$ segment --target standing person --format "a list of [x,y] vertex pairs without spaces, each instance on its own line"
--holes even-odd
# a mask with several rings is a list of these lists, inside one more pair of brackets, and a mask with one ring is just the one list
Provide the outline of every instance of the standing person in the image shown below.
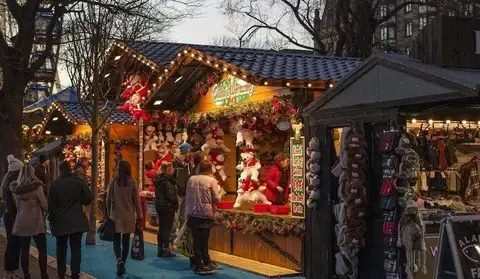
[[267,199],[274,204],[279,205],[284,205],[288,201],[290,181],[288,167],[289,167],[288,156],[284,153],[280,153],[275,156],[275,164],[269,167],[266,173],[265,177],[267,188],[264,193]]
[[72,174],[70,163],[63,161],[59,165],[60,176],[51,183],[48,201],[48,206],[49,212],[48,217],[52,233],[56,237],[57,251],[57,271],[59,279],[64,279],[66,271],[67,245],[69,241],[71,252],[71,279],[79,279],[81,268],[81,249],[83,233],[89,230],[88,220],[84,212],[83,207],[91,204],[93,200],[93,197],[86,182],[80,178]]
[[39,163],[35,168],[35,175],[42,183],[45,197],[48,197],[49,185],[49,172],[50,162],[47,156],[43,155],[39,155]]
[[74,170],[74,174],[83,180],[88,184],[89,183],[87,173],[87,168],[89,164],[89,159],[86,157],[81,157],[76,164]]
[[214,273],[218,267],[211,262],[208,250],[208,243],[211,229],[214,223],[215,203],[219,202],[221,198],[217,180],[213,177],[212,168],[212,163],[208,161],[202,161],[199,166],[197,175],[191,177],[188,182],[186,194],[186,205],[187,223],[188,227],[191,231],[193,237],[195,256],[195,273],[201,275]]
[[29,166],[24,166],[20,171],[18,180],[11,183],[10,188],[14,196],[17,212],[13,228],[12,233],[20,238],[21,263],[25,279],[30,279],[31,277],[29,270],[29,254],[31,238],[35,241],[39,254],[38,258],[42,279],[48,279],[47,268],[46,236],[45,215],[47,211],[47,202],[44,193],[42,183],[34,174],[34,169]]
[[3,216],[3,219],[7,235],[7,244],[4,257],[4,262],[5,278],[10,279],[15,278],[14,272],[19,269],[20,251],[20,244],[19,237],[12,234],[14,224],[17,212],[13,194],[9,187],[12,182],[17,180],[21,169],[25,166],[23,163],[12,155],[7,155],[8,171],[2,180],[1,187],[2,195],[5,208],[5,212]]
[[140,225],[142,220],[142,212],[140,204],[139,192],[136,184],[131,175],[131,167],[129,163],[125,161],[119,161],[116,175],[110,183],[108,187],[107,198],[107,208],[110,217],[115,223],[114,253],[117,259],[117,275],[122,277],[126,272],[125,263],[129,253],[130,235],[135,232],[136,226]]
[[190,160],[190,152],[193,147],[189,144],[185,142],[179,146],[179,152],[176,153],[173,161],[172,162],[175,172],[174,176],[176,180],[177,192],[178,190],[179,207],[176,213],[175,220],[175,224],[172,228],[171,236],[170,241],[173,248],[175,249],[173,243],[176,237],[176,233],[183,225],[185,221],[185,200],[187,183],[189,179],[192,174],[192,166]]
[[173,176],[175,172],[172,163],[164,163],[160,169],[160,173],[156,178],[154,182],[155,188],[155,202],[157,214],[159,221],[159,228],[157,237],[158,249],[157,257],[176,257],[170,250],[170,237],[175,217],[175,213],[178,208],[179,204],[176,187],[176,180]]

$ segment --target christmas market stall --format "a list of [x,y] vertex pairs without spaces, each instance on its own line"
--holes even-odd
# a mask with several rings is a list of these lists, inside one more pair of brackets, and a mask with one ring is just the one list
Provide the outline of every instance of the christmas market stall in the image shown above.
[[[91,118],[90,111],[82,109],[81,105],[78,101],[75,89],[70,88],[60,92],[38,103],[31,105],[25,109],[24,114],[30,114],[41,110],[43,117],[43,121],[29,129],[25,126],[24,131],[28,131],[34,134],[38,138],[57,138],[62,137],[63,146],[61,154],[62,158],[70,162],[73,167],[77,164],[85,157],[89,163],[91,160],[91,129],[87,122]],[[98,182],[100,193],[104,190],[110,179],[114,176],[117,163],[121,160],[125,160],[131,163],[132,167],[132,174],[138,175],[138,133],[137,124],[132,120],[132,116],[127,113],[113,110],[101,132],[101,141],[99,145],[99,173]],[[108,112],[110,104],[99,104],[104,108],[101,112]],[[88,180],[90,180],[90,165],[85,166]]]
[[[479,214],[480,192],[478,188],[478,157],[480,153],[480,57],[474,54],[475,36],[463,42],[447,40],[457,33],[474,34],[474,27],[479,29],[480,21],[465,24],[465,20],[441,17],[424,29],[417,39],[414,58],[405,55],[382,53],[372,55],[342,81],[304,109],[305,142],[319,142],[323,149],[319,179],[320,200],[315,210],[307,210],[306,220],[305,277],[328,279],[338,277],[382,279],[387,278],[433,278],[440,222],[446,216]],[[443,38],[436,42],[423,38]],[[426,50],[433,52],[428,55],[423,55]]]
[[[192,152],[202,152],[213,164],[216,177],[225,194],[222,201],[217,204],[216,225],[212,231],[209,247],[220,255],[228,254],[280,267],[273,275],[294,274],[301,270],[302,244],[305,232],[304,218],[307,205],[314,206],[315,199],[306,200],[306,185],[312,182],[320,155],[319,147],[314,145],[306,150],[300,113],[303,108],[339,80],[360,63],[359,59],[330,57],[284,51],[286,52],[153,42],[136,42],[127,44],[116,42],[112,57],[125,55],[136,58],[152,69],[143,73],[133,73],[125,84],[125,104],[119,110],[128,111],[139,120],[140,169],[139,181],[144,187],[146,199],[153,199],[154,192],[149,190],[154,175],[163,162],[171,162],[178,155],[179,147],[186,142],[192,147]],[[146,210],[149,215],[155,215],[153,204]],[[306,184],[305,176],[307,172],[312,175]],[[247,268],[240,263],[232,263]]]

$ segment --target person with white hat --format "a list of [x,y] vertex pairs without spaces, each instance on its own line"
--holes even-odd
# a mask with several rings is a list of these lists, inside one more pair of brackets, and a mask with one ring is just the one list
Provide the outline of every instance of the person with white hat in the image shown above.
[[12,231],[17,211],[15,202],[9,186],[12,182],[17,180],[19,175],[20,170],[24,165],[23,163],[12,155],[7,155],[8,167],[8,171],[2,180],[1,187],[1,193],[3,198],[3,202],[6,209],[3,218],[7,234],[7,245],[4,257],[4,264],[5,278],[15,278],[14,272],[19,269],[20,245],[19,238],[11,233]]

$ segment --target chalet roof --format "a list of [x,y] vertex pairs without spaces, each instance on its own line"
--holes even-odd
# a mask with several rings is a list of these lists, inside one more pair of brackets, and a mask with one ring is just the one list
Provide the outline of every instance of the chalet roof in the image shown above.
[[76,89],[73,87],[69,87],[65,89],[60,91],[59,92],[39,101],[24,108],[24,113],[26,113],[44,108],[49,106],[53,103],[58,101],[63,102],[78,102],[77,93]]
[[382,53],[376,53],[367,58],[357,69],[349,74],[332,88],[328,90],[318,99],[308,105],[304,111],[304,116],[322,112],[341,110],[347,108],[375,106],[386,106],[395,107],[439,101],[450,101],[478,97],[480,90],[480,70],[470,69],[444,68],[422,62],[402,54]]
[[223,61],[265,79],[282,80],[317,81],[315,80],[334,81],[339,81],[349,72],[356,68],[361,62],[358,58],[353,58],[315,55],[295,52],[254,49],[191,44],[145,41],[139,41],[135,42],[124,42],[128,47],[134,49],[159,65],[166,67],[187,47]]
[[[59,105],[73,118],[78,122],[86,122],[91,119],[92,116],[90,108],[84,111],[81,106],[78,102],[61,102],[57,104]],[[118,123],[134,123],[132,115],[114,109],[110,115],[108,119],[109,122]],[[104,104],[104,103],[99,105],[103,108],[100,112],[100,117],[103,118],[106,113],[108,113],[111,107],[112,103]]]

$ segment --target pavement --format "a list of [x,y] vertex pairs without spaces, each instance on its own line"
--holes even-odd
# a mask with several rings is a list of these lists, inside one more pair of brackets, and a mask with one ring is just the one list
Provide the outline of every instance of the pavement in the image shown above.
[[[126,279],[181,279],[204,278],[235,279],[255,279],[266,278],[245,271],[226,266],[212,275],[206,276],[200,276],[196,275],[190,270],[188,259],[180,255],[174,258],[165,259],[157,258],[156,254],[157,248],[155,244],[145,243],[145,259],[142,261],[134,261],[129,258],[126,264],[127,274],[122,277],[116,277],[116,263],[111,242],[106,242],[99,240],[97,234],[97,245],[93,246],[87,246],[83,243],[82,252],[82,279],[92,279],[96,278],[103,279],[121,278]],[[47,248],[50,278],[56,278],[56,262],[55,258],[56,251],[55,240],[53,236],[47,234]],[[6,242],[5,232],[4,228],[0,228],[0,241],[1,264],[3,270],[3,258]],[[38,263],[34,256],[39,254],[33,246],[31,252],[32,257],[30,262],[32,275],[36,275],[35,270],[38,274]],[[291,279],[298,279],[302,277],[288,277]],[[67,264],[70,261],[68,253]],[[40,278],[37,276],[32,276],[32,278]],[[23,274],[19,271],[19,275]]]

